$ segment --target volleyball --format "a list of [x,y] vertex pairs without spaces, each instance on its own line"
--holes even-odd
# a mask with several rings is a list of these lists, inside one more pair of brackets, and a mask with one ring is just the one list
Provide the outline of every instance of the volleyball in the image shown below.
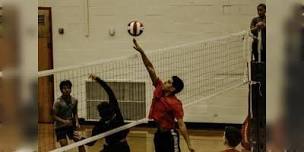
[[128,33],[132,36],[137,37],[135,36],[140,36],[143,32],[144,27],[142,23],[138,21],[131,21],[128,25]]

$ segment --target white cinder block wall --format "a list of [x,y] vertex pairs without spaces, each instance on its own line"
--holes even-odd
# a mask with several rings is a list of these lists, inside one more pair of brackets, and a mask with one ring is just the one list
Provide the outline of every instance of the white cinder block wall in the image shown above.
[[[143,47],[146,51],[150,51],[154,49],[177,45],[206,39],[224,35],[248,29],[252,17],[256,16],[256,5],[266,0],[122,0],[118,1],[106,0],[39,0],[39,7],[52,7],[54,68],[85,63],[102,59],[106,59],[128,55],[134,51],[132,47],[132,39],[127,32],[127,25],[130,21],[135,20],[142,21],[145,27],[143,35],[138,38]],[[206,122],[241,123],[247,114],[247,92],[246,87],[243,87],[224,94],[208,104],[205,103],[200,106],[189,107],[185,110],[186,120],[197,122]],[[66,34],[62,35],[58,34],[58,28],[64,28]],[[114,29],[116,33],[115,36],[108,35],[109,29]],[[86,14],[88,11],[88,19]]]
[[[39,0],[39,6],[52,7],[54,59],[54,64],[55,68],[93,61],[98,59],[102,59],[126,55],[133,51],[131,38],[128,34],[126,30],[128,22],[135,19],[142,21],[145,26],[145,30],[143,34],[139,39],[141,43],[147,51],[154,49],[210,38],[248,29],[251,18],[256,15],[256,5],[264,0],[124,0],[116,1],[106,0]],[[89,24],[85,18],[85,1],[89,2]],[[110,28],[116,29],[116,35],[112,37],[107,33]],[[62,27],[66,30],[64,35],[58,35],[58,29]],[[89,37],[85,37],[88,24],[89,26]]]

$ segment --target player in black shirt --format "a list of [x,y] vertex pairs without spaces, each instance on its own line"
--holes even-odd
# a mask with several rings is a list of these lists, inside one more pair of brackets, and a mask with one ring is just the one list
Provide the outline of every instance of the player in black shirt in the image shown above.
[[[92,131],[92,136],[102,133],[121,126],[124,125],[124,120],[122,115],[116,98],[112,90],[107,84],[106,82],[102,80],[98,77],[92,74],[88,77],[94,80],[100,84],[104,89],[108,95],[109,98],[109,102],[104,102],[100,103],[97,107],[99,114],[101,118],[100,120],[95,126]],[[127,133],[128,135],[129,130],[124,130],[109,136],[105,137],[105,141],[104,148],[101,152],[130,152],[130,149],[126,139]],[[89,146],[93,146],[96,142],[96,141],[86,144]]]
[[[258,32],[261,31],[261,39],[262,44],[261,49],[261,61],[265,62],[266,60],[266,5],[262,3],[257,6],[258,17],[253,18],[250,25],[251,33],[256,37],[258,37]],[[256,38],[253,40],[252,47],[252,51],[254,58],[255,61],[258,61],[258,41]]]

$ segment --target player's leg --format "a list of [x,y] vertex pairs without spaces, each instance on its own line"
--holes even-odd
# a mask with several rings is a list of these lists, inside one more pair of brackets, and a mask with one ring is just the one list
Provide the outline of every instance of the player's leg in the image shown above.
[[67,133],[65,128],[57,128],[59,129],[55,129],[56,136],[57,140],[60,144],[61,147],[68,145],[68,141],[66,137]]
[[86,152],[85,146],[79,146],[78,148],[79,152]]
[[157,131],[154,136],[154,142],[155,152],[162,152],[166,151],[169,152],[170,146],[171,145],[170,142],[171,144],[170,137],[170,132],[165,132]]
[[168,145],[170,145],[170,150],[168,151],[173,152],[178,152],[182,151],[180,149],[180,140],[178,131],[174,129],[171,129],[170,139],[169,141],[171,142],[168,142]]
[[125,142],[121,142],[120,145],[121,149],[120,147],[121,152],[130,152],[130,148],[126,140]]
[[59,142],[61,147],[68,145],[68,143],[67,138],[63,139],[60,139]]
[[[74,129],[73,127],[69,127],[67,134],[68,134],[69,138],[73,140],[75,142],[77,142],[83,139],[85,139],[79,135]],[[78,149],[79,152],[86,152],[85,146],[79,146]]]
[[154,135],[154,140],[153,138],[154,142],[154,146],[155,152],[161,152],[161,144],[162,144],[160,140],[161,140],[160,135],[161,134],[157,131]]

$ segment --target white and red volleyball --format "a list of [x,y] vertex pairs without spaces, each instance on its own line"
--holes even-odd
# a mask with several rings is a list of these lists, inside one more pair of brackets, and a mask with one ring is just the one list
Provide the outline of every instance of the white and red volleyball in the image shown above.
[[143,33],[144,27],[142,23],[138,21],[131,21],[128,25],[128,33],[132,36],[137,37],[135,36],[139,36]]

